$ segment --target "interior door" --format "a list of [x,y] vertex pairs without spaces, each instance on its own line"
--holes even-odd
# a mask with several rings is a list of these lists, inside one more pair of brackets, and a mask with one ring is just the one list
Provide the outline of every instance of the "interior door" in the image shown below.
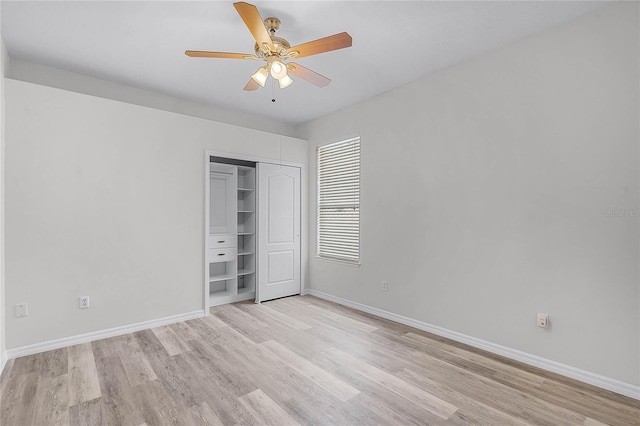
[[266,163],[258,163],[258,221],[259,225],[258,234],[258,282],[256,298],[257,302],[298,294],[301,292],[301,244],[300,231],[301,227],[300,192],[300,168]]

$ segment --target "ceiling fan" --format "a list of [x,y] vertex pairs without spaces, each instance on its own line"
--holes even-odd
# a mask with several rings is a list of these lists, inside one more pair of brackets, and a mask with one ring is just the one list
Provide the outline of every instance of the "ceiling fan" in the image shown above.
[[352,46],[352,38],[348,33],[344,32],[291,47],[289,41],[275,35],[280,26],[280,19],[272,17],[263,20],[256,6],[243,2],[237,2],[233,5],[256,41],[254,48],[255,54],[200,51],[186,50],[185,55],[192,57],[262,60],[267,63],[257,70],[244,88],[245,91],[252,91],[264,86],[269,74],[279,82],[279,86],[282,90],[294,82],[287,73],[305,80],[319,87],[324,87],[330,83],[330,79],[289,60],[345,48]]

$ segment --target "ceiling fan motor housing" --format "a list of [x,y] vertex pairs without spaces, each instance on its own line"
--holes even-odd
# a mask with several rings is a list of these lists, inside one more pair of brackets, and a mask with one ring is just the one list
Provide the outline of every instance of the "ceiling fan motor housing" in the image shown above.
[[268,31],[273,44],[275,48],[272,52],[270,49],[268,52],[256,43],[254,49],[257,57],[264,58],[268,56],[277,55],[283,56],[286,54],[286,50],[290,48],[290,43],[285,39],[281,37],[275,36],[275,32],[280,28],[281,21],[277,18],[273,17],[269,17],[264,20],[265,27]]
[[279,29],[281,22],[278,18],[273,17],[269,17],[264,20],[265,29],[266,28],[269,32],[271,36],[275,35],[275,32]]

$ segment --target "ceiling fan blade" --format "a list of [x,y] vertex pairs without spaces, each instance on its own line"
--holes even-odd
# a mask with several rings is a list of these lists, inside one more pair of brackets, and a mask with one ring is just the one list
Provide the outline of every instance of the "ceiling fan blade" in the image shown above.
[[328,85],[331,81],[330,79],[296,63],[288,63],[287,66],[289,72],[297,77],[301,78],[319,87],[324,87]]
[[250,54],[235,53],[221,52],[199,51],[188,50],[184,53],[190,57],[199,57],[216,58],[239,59],[260,59],[254,55]]
[[[352,38],[348,33],[344,32],[313,41],[298,45],[287,49],[288,55],[293,58],[299,58],[345,48],[352,46]],[[293,52],[299,52],[296,54]]]
[[253,91],[259,88],[260,86],[258,83],[251,78],[250,79],[249,81],[244,88],[245,91]]
[[265,44],[267,44],[271,50],[275,50],[274,46],[267,30],[256,6],[250,4],[245,2],[237,2],[233,5],[258,44],[261,48]]

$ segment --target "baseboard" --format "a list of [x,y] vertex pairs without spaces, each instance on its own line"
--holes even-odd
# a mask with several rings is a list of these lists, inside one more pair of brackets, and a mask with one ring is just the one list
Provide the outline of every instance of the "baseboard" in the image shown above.
[[640,387],[563,364],[544,358],[466,335],[390,312],[328,294],[312,289],[305,289],[302,294],[308,294],[358,310],[406,325],[477,348],[567,377],[623,395],[640,400]]
[[70,346],[120,335],[188,320],[206,316],[204,309],[183,314],[176,315],[153,320],[145,321],[133,324],[77,335],[19,347],[8,349],[4,358],[4,362],[9,359],[15,358]]

